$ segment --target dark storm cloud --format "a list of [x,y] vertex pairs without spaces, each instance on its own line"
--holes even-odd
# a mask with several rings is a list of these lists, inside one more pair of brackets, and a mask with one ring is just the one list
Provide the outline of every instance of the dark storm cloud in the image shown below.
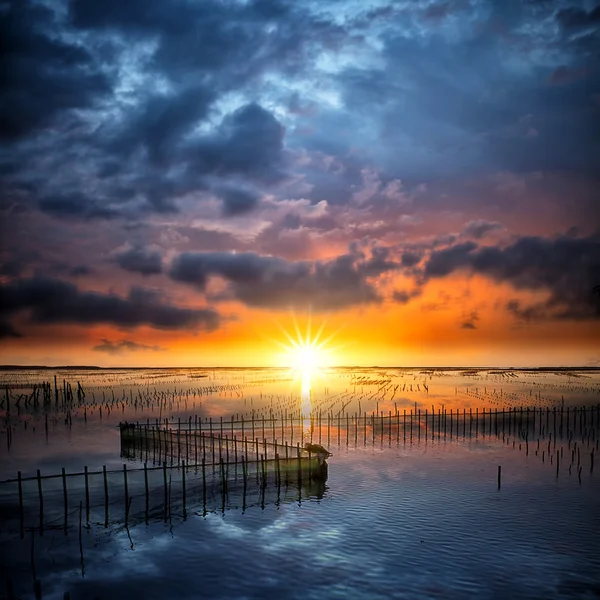
[[[130,111],[133,115],[113,140],[114,148],[131,151],[142,145],[148,150],[150,159],[178,163],[188,163],[188,177],[194,177],[197,186],[199,176],[240,174],[269,182],[282,178],[279,166],[284,130],[272,114],[257,103],[247,103],[227,117],[211,135],[189,136],[194,124],[206,117],[210,105],[223,93],[242,88],[250,81],[267,71],[299,71],[314,53],[313,44],[322,44],[328,35],[328,44],[344,33],[341,27],[285,2],[257,0],[242,4],[207,1],[199,3],[176,1],[167,6],[159,0],[136,0],[126,3],[111,1],[104,3],[101,10],[86,1],[70,0],[70,20],[74,27],[90,31],[110,30],[137,40],[151,40],[156,45],[151,66],[171,83],[174,93],[151,95]],[[188,133],[184,155],[172,153]]]
[[91,349],[98,352],[102,352],[110,354],[119,354],[123,352],[131,352],[146,351],[161,352],[166,350],[166,349],[156,345],[146,345],[137,343],[131,340],[124,340],[112,342],[107,339],[103,339],[101,344],[95,346]]
[[189,170],[202,175],[227,176],[236,174],[269,181],[276,180],[282,177],[281,169],[283,158],[283,147],[284,129],[272,113],[255,103],[250,103],[239,108],[224,119],[215,134],[190,141],[186,149],[186,155],[189,161]]
[[0,285],[0,315],[10,316],[28,310],[32,322],[40,324],[59,323],[73,323],[87,325],[107,323],[126,328],[147,325],[160,329],[173,330],[191,328],[198,328],[210,330],[218,328],[221,317],[212,309],[193,309],[181,308],[170,304],[155,291],[143,288],[132,288],[127,297],[88,291],[81,291],[75,286],[60,280],[39,277],[18,280]]
[[[549,292],[550,296],[543,306],[536,307],[536,313],[564,319],[590,318],[595,316],[591,291],[595,281],[600,280],[600,235],[583,238],[564,236],[553,239],[532,236],[520,238],[514,243],[503,248],[492,246],[479,246],[472,242],[457,244],[446,249],[432,252],[425,265],[424,273],[427,278],[443,277],[460,270],[487,276],[497,281],[510,283],[517,289],[540,290]],[[521,310],[519,305],[512,304],[508,309],[516,314]]]
[[[105,133],[108,137],[107,150],[112,153],[129,155],[137,150],[143,150],[150,163],[157,166],[167,164],[173,159],[172,152],[182,136],[189,134],[194,124],[202,120],[206,115],[215,94],[200,86],[194,86],[175,93],[151,94],[141,105],[137,105],[125,114],[125,121],[121,129]],[[110,175],[119,171],[118,164],[105,166],[105,174]]]
[[170,275],[174,280],[190,284],[204,291],[210,276],[221,276],[229,282],[234,297],[247,305],[264,307],[311,306],[316,310],[336,309],[364,303],[378,302],[380,298],[372,284],[367,281],[368,277],[377,276],[394,268],[394,264],[386,260],[386,256],[375,254],[368,259],[357,253],[346,254],[328,261],[303,261],[291,262],[280,258],[249,253],[208,253],[182,253],[173,262]]
[[[352,66],[337,75],[347,105],[345,131],[356,129],[361,137],[373,142],[368,152],[371,158],[406,180],[424,180],[491,169],[521,172],[558,169],[593,174],[600,168],[600,119],[591,94],[600,85],[600,72],[597,68],[597,49],[600,38],[596,9],[587,13],[566,0],[531,7],[524,3],[453,2],[434,7],[456,19],[447,30],[429,23],[424,30],[416,3],[414,11],[405,11],[394,16],[382,39],[384,46],[381,57],[384,62],[376,68]],[[572,32],[585,25],[585,35],[564,35],[549,27],[557,9],[564,7],[557,18]],[[548,85],[546,81],[559,79],[568,72],[571,78],[561,78],[565,85]],[[559,63],[540,61],[540,57],[550,55]],[[346,134],[349,148],[354,138]]]
[[70,13],[72,24],[78,28],[90,30],[111,30],[129,36],[151,39],[158,44],[153,60],[160,70],[177,79],[194,74],[211,75],[213,87],[224,88],[234,78],[241,84],[277,61],[282,68],[299,68],[312,50],[310,43],[328,34],[330,43],[345,32],[327,19],[313,15],[291,3],[274,0],[257,0],[241,3],[225,3],[208,0],[195,3],[178,0],[166,4],[160,0],[131,0],[125,3],[114,0],[103,2],[101,8],[85,0],[70,0]]
[[162,255],[156,250],[135,246],[116,254],[115,259],[121,268],[127,271],[140,273],[145,276],[162,273]]
[[399,267],[393,258],[389,248],[381,246],[374,246],[371,250],[371,257],[358,263],[357,269],[363,276],[367,277],[372,276],[377,277],[383,273],[395,270]]
[[52,10],[44,5],[23,0],[9,3],[8,8],[0,11],[0,137],[6,141],[15,141],[40,131],[51,124],[66,110],[91,108],[101,97],[111,92],[110,80],[100,71],[98,62],[91,52],[80,43],[67,41],[55,35],[57,29],[56,16]]
[[111,219],[116,217],[119,213],[112,208],[103,206],[95,201],[87,199],[84,195],[76,194],[64,194],[45,197],[39,200],[39,208],[44,212],[58,218],[76,218],[91,219],[95,218],[106,219]]
[[[217,126],[207,133],[194,133],[194,128],[206,114],[208,94],[200,88],[195,88],[174,96],[152,97],[144,106],[131,108],[128,121],[98,133],[104,149],[110,153],[123,156],[121,161],[110,160],[105,166],[109,171],[104,181],[113,197],[125,202],[142,196],[146,201],[145,210],[160,213],[175,213],[180,210],[174,198],[193,192],[218,195],[223,200],[223,215],[228,216],[239,215],[256,207],[260,195],[253,188],[255,184],[269,185],[283,180],[286,176],[285,129],[272,113],[256,103],[245,104],[225,115]],[[114,209],[134,219],[138,212],[128,213],[127,205]],[[157,167],[173,169],[176,175],[157,170]],[[238,183],[230,182],[233,176]]]
[[222,187],[216,190],[223,203],[223,214],[227,216],[233,216],[246,213],[257,207],[259,200],[259,196],[251,191],[242,188],[228,187]]
[[477,248],[476,244],[472,242],[467,242],[458,244],[442,250],[432,252],[425,265],[425,275],[429,277],[442,277],[448,275],[458,268],[467,266],[467,258],[471,252]]
[[401,265],[408,268],[416,266],[420,261],[423,255],[419,252],[412,251],[404,251],[401,256]]
[[[400,269],[408,276],[441,277],[461,268],[511,282],[525,289],[529,271],[514,280],[502,269],[484,264],[492,252],[468,240],[486,239],[519,210],[525,231],[546,202],[564,208],[568,201],[579,223],[595,224],[600,131],[597,9],[574,1],[532,2],[476,0],[380,4],[372,9],[355,2],[262,0],[240,2],[165,0],[58,0],[44,3],[22,0],[3,9],[0,36],[0,121],[8,149],[0,151],[0,177],[6,209],[6,246],[17,247],[30,235],[42,258],[3,267],[7,277],[39,272],[52,273],[45,261],[86,264],[131,239],[121,236],[120,220],[152,226],[137,231],[134,246],[115,259],[122,268],[148,274],[161,272],[161,258],[146,249],[160,243],[158,230],[185,228],[185,246],[198,252],[175,258],[170,276],[204,289],[208,276],[225,277],[232,296],[252,306],[281,306],[299,303],[325,307],[344,307],[380,299],[373,278]],[[356,249],[336,259],[315,262],[299,260],[365,238],[407,243],[399,257],[378,245],[364,257]],[[563,301],[568,295],[556,282],[537,281],[538,272],[530,280]],[[314,205],[282,216],[279,207],[301,198]],[[77,263],[65,259],[68,226],[79,222],[67,249]],[[566,175],[559,193],[550,171]],[[395,301],[409,301],[412,292],[396,291]],[[408,243],[437,236],[437,245]],[[293,247],[298,263],[281,259]],[[480,189],[469,188],[466,182],[486,179]],[[573,260],[572,279],[585,268]],[[326,201],[326,209],[310,214],[318,201]],[[439,224],[447,214],[453,234]],[[95,244],[83,238],[94,226]],[[493,177],[518,180],[502,186]],[[494,249],[507,262],[507,247]],[[30,304],[33,316],[44,311]],[[236,256],[225,251],[244,249]],[[586,180],[587,191],[576,186]]]
[[564,29],[570,32],[574,30],[596,29],[600,28],[600,5],[588,11],[579,7],[571,7],[560,10],[556,13],[556,20]]
[[[303,7],[277,1],[224,4],[217,1],[194,3],[179,0],[167,6],[159,0],[103,3],[101,11],[90,2],[74,0],[56,3],[56,12],[31,0],[10,3],[2,14],[2,93],[0,102],[3,136],[28,142],[16,148],[10,161],[2,156],[5,189],[21,190],[28,185],[30,203],[57,218],[135,218],[146,213],[177,213],[177,198],[188,193],[208,191],[221,184],[213,179],[234,176],[267,186],[286,178],[283,148],[284,128],[271,112],[261,106],[248,86],[255,85],[267,73],[297,75],[319,56],[319,46],[340,44],[346,33],[341,27]],[[225,193],[223,215],[237,215],[254,206],[249,192]],[[228,110],[213,105],[233,91],[237,101]]]

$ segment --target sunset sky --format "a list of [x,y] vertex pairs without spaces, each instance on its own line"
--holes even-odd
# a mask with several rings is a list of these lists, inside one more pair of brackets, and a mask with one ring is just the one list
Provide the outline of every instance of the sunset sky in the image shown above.
[[600,365],[600,294],[591,293],[600,278],[600,5],[590,0],[456,0],[442,1],[308,0],[70,0],[0,2],[0,363],[178,366],[286,364],[279,342],[308,326],[328,339],[330,364],[402,366],[425,365]]

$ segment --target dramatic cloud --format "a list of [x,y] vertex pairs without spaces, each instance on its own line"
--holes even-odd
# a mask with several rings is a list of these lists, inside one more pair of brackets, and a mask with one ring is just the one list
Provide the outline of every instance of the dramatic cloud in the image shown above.
[[243,214],[249,212],[257,206],[259,201],[259,196],[252,192],[241,188],[227,187],[222,187],[218,192],[223,202],[223,213],[227,216],[231,216]]
[[115,255],[115,260],[124,270],[132,272],[137,272],[147,276],[148,275],[158,274],[162,272],[162,255],[156,250],[134,246]]
[[133,106],[126,116],[130,118],[114,131],[108,133],[107,149],[112,153],[128,156],[138,151],[143,152],[145,156],[154,167],[169,165],[177,144],[183,136],[189,133],[193,126],[205,117],[213,97],[208,91],[201,87],[191,87],[180,91],[176,94],[154,94],[145,99],[141,105]]
[[53,216],[61,218],[80,218],[87,219],[94,218],[111,219],[118,215],[117,211],[109,207],[105,207],[92,200],[77,194],[70,194],[66,195],[58,195],[41,198],[39,202],[39,209]]
[[519,289],[548,291],[550,296],[543,306],[537,306],[533,312],[523,313],[518,302],[512,301],[508,307],[513,313],[531,317],[542,314],[558,318],[590,318],[596,314],[593,309],[592,292],[594,282],[600,280],[600,236],[596,235],[585,238],[563,236],[552,239],[537,237],[524,237],[503,248],[492,246],[479,246],[472,242],[457,244],[446,249],[432,252],[425,266],[424,273],[427,278],[444,277],[458,270],[485,275],[500,282],[507,282]]
[[173,330],[189,328],[212,330],[220,325],[220,316],[213,309],[195,309],[179,308],[168,303],[155,291],[143,288],[132,288],[128,296],[124,298],[117,295],[78,290],[74,285],[56,279],[38,278],[18,280],[0,286],[0,315],[10,316],[21,311],[28,311],[32,322],[41,324],[58,323],[74,323],[88,325],[108,323],[125,328],[147,325],[160,329]]
[[100,69],[100,63],[89,49],[80,43],[66,40],[54,34],[57,18],[54,12],[43,4],[24,1],[10,3],[0,9],[0,27],[2,32],[0,46],[0,137],[6,141],[14,141],[38,132],[52,124],[69,110],[90,108],[111,92],[111,82]]
[[[18,0],[0,3],[0,300],[0,334],[8,351],[33,344],[16,338],[20,330],[33,338],[44,323],[102,324],[122,328],[143,325],[177,331],[218,328],[222,320],[216,312],[193,303],[238,301],[248,307],[240,318],[255,319],[252,308],[312,307],[316,310],[355,310],[386,300],[381,317],[395,323],[420,306],[432,318],[445,318],[453,332],[487,325],[492,305],[503,309],[496,329],[527,320],[550,332],[556,319],[595,320],[599,312],[589,289],[599,283],[598,256],[600,145],[600,15],[597,3],[578,0],[526,1],[459,0],[422,2],[317,0],[170,0]],[[452,301],[435,297],[442,277],[448,291],[476,273],[488,280],[468,304],[453,290]],[[148,281],[168,295],[135,287],[128,295],[84,290],[127,290],[131,277]],[[481,322],[470,317],[473,307],[480,311]],[[123,337],[104,331],[110,341]]]
[[124,352],[133,352],[146,351],[159,352],[166,351],[166,349],[156,345],[148,345],[140,344],[130,340],[124,340],[112,342],[107,339],[103,339],[101,344],[97,345],[92,348],[94,351],[107,353],[110,354],[120,354]]
[[250,103],[239,108],[225,118],[213,134],[206,136],[190,139],[185,148],[185,156],[190,170],[199,175],[225,177],[233,175],[244,176],[252,180],[262,181],[266,183],[274,182],[282,178],[284,129],[272,113],[255,103]]
[[191,284],[204,291],[210,276],[220,276],[230,283],[233,297],[249,306],[272,307],[311,307],[316,310],[337,309],[363,303],[378,302],[380,298],[375,287],[366,280],[396,268],[395,264],[386,260],[388,251],[382,248],[375,250],[370,258],[366,259],[357,253],[343,255],[329,261],[305,261],[291,262],[275,257],[263,256],[253,253],[185,253],[177,256],[172,265],[170,275],[175,280]]
[[600,5],[588,11],[579,7],[571,7],[560,10],[556,13],[556,18],[560,25],[566,30],[574,31],[575,30],[589,30],[593,31],[600,28]]

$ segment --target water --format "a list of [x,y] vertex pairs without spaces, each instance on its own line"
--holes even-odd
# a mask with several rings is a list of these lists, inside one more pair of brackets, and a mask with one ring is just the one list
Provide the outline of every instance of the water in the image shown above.
[[[263,493],[251,477],[246,506],[242,506],[239,477],[232,480],[225,504],[211,472],[208,499],[203,501],[200,473],[190,470],[185,515],[181,499],[181,469],[172,469],[173,503],[169,517],[164,518],[160,469],[151,473],[150,518],[144,512],[142,471],[130,474],[131,512],[125,525],[118,474],[112,475],[110,518],[105,523],[101,476],[92,482],[90,524],[79,529],[81,486],[69,479],[69,515],[64,528],[61,479],[44,481],[45,508],[43,536],[38,528],[37,482],[24,482],[26,528],[22,538],[14,502],[16,484],[0,484],[3,501],[0,539],[3,592],[9,575],[17,598],[34,598],[34,579],[41,583],[43,598],[101,598],[474,598],[597,598],[600,594],[600,481],[591,468],[589,453],[596,448],[598,429],[587,426],[550,439],[552,452],[548,453],[549,427],[538,446],[535,437],[526,445],[519,435],[446,436],[414,429],[412,438],[395,427],[364,436],[331,436],[328,480],[323,485],[270,485]],[[66,374],[74,387],[79,379],[86,392],[86,421],[79,405],[72,413],[72,424],[65,424],[64,411],[52,409],[46,437],[43,408],[11,406],[12,441],[9,453],[6,430],[1,433],[0,478],[14,478],[17,470],[29,475],[79,471],[122,467],[118,420],[209,417],[258,414],[307,406],[306,382],[278,370],[141,372]],[[505,374],[376,370],[333,372],[313,379],[308,401],[313,410],[357,412],[384,411],[425,410],[498,408],[503,406],[596,405],[600,397],[599,372],[545,374],[520,372],[514,378]],[[153,400],[133,406],[126,398],[143,382]],[[53,380],[53,372],[27,374],[29,381]],[[24,381],[24,374],[4,373],[4,382]],[[102,421],[98,412],[103,390],[106,394]],[[582,453],[571,461],[575,442]],[[554,459],[562,451],[558,477]],[[129,470],[140,466],[140,461],[128,460]],[[501,488],[497,480],[498,465],[502,466]],[[204,386],[203,394],[189,392]]]

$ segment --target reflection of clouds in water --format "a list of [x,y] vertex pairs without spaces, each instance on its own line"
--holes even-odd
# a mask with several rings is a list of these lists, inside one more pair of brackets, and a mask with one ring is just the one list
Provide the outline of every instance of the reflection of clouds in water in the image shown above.
[[[94,530],[94,538],[85,538],[86,578],[75,583],[85,592],[72,597],[93,598],[97,588],[111,591],[97,596],[117,600],[138,596],[141,589],[151,597],[197,598],[198,575],[202,569],[202,592],[209,597],[293,597],[298,590],[306,600],[335,595],[346,598],[384,598],[396,596],[400,588],[407,597],[439,597],[461,599],[467,589],[472,596],[515,597],[519,592],[532,597],[557,597],[557,586],[579,585],[593,580],[596,540],[586,536],[595,517],[592,495],[596,488],[580,486],[576,480],[561,481],[560,494],[552,472],[531,466],[530,480],[520,483],[511,473],[509,465],[523,459],[511,448],[499,447],[489,454],[471,453],[463,446],[434,445],[424,452],[422,446],[408,450],[393,448],[381,453],[357,451],[336,455],[327,501],[248,510],[244,515],[235,511],[190,517],[184,524],[174,519],[173,536],[165,523],[130,528],[136,550],[131,551],[125,529]],[[51,565],[37,563],[44,582],[44,598],[61,598],[67,581],[76,573],[78,561],[77,535],[69,536],[63,545],[58,534]],[[507,483],[499,494],[495,488],[495,465],[507,466]],[[21,543],[25,564],[28,558],[29,539]],[[573,506],[585,511],[574,518]],[[46,557],[48,548],[40,546],[35,547]],[[46,573],[51,569],[52,593]],[[564,542],[569,539],[581,540],[575,545]]]
[[213,533],[229,539],[242,539],[249,536],[255,536],[258,532],[246,529],[233,522],[229,521],[221,516],[213,513],[208,513],[205,518],[206,523]]
[[[129,538],[125,528],[106,530],[103,535],[94,530],[94,543],[84,534],[83,542],[86,583],[93,585],[95,581],[102,583],[113,582],[118,585],[125,580],[153,578],[160,572],[164,554],[173,542],[171,535],[157,535],[136,543],[136,528],[130,530],[136,549],[131,551]],[[63,534],[48,538],[49,547],[44,547],[42,551],[52,562],[52,567],[44,571],[43,581],[44,591],[44,598],[62,598],[65,587],[65,581],[72,580],[73,576],[79,570],[73,558],[79,552],[75,548],[77,541],[75,534],[64,539]],[[42,566],[43,562],[38,554],[36,559],[38,570]],[[57,595],[53,597],[52,592],[56,591]]]
[[327,527],[320,521],[309,520],[297,510],[291,509],[286,509],[278,512],[278,518],[258,529],[247,529],[216,514],[207,515],[206,522],[216,535],[238,540],[247,539],[253,543],[257,542],[262,550],[276,553],[288,550],[313,549],[317,547],[322,549],[333,544],[337,544],[343,535],[340,529],[331,526]]

